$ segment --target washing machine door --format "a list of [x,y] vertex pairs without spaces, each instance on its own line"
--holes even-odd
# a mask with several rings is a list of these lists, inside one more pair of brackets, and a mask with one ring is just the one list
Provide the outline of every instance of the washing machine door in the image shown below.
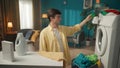
[[106,50],[107,46],[107,40],[108,42],[107,34],[106,30],[104,26],[99,26],[97,29],[96,42],[96,49],[98,53],[98,55],[103,56]]

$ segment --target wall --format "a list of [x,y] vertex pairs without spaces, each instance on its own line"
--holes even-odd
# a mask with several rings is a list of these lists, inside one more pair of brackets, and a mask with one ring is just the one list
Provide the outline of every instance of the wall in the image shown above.
[[66,4],[64,4],[64,0],[41,0],[42,8],[42,12],[44,13],[45,12],[50,8],[55,8],[61,11],[62,13],[62,19],[61,24],[64,25],[73,25],[80,22],[81,20],[80,12],[82,11],[82,6],[83,0],[66,0]]
[[[41,8],[42,12],[46,12],[49,8],[54,8],[59,9],[62,13],[62,19],[61,24],[66,25],[70,25],[70,26],[80,22],[82,18],[80,15],[81,11],[82,13],[83,7],[83,0],[41,0],[42,8],[41,6],[42,10]],[[101,3],[105,3],[109,5],[110,8],[119,9],[120,11],[119,2],[120,4],[120,0],[101,0]],[[65,6],[64,1],[66,1],[66,5]],[[93,0],[94,2],[96,1],[94,0]]]
[[101,0],[101,3],[105,3],[109,5],[110,8],[119,9],[120,11],[119,3],[120,5],[120,0]]
[[[81,16],[80,15],[83,10],[83,0],[41,0],[41,6],[42,4],[41,9],[43,14],[45,12],[50,8],[54,8],[59,9],[62,13],[62,19],[61,24],[63,25],[72,26],[80,22],[81,22],[83,17]],[[118,6],[120,2],[120,0],[101,0],[101,3],[105,3],[109,5],[110,8],[119,9],[120,11],[120,7]],[[86,35],[88,35],[88,31],[86,27],[86,25],[84,29]],[[90,36],[93,36],[93,32],[95,32],[93,30],[89,32]],[[93,0],[94,5],[95,4],[95,0]],[[66,4],[62,3],[65,1],[66,1]]]

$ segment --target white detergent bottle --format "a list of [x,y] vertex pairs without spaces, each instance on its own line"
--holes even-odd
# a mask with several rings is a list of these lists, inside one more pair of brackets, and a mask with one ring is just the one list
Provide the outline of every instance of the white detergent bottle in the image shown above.
[[23,33],[18,33],[17,36],[15,43],[15,47],[16,53],[20,56],[26,55],[25,54],[27,50],[27,43],[23,35]]

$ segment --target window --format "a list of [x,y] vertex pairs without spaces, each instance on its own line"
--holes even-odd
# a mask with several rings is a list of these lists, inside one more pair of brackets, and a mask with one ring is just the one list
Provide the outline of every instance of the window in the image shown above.
[[20,29],[33,29],[33,9],[32,0],[19,0],[19,5],[20,19]]

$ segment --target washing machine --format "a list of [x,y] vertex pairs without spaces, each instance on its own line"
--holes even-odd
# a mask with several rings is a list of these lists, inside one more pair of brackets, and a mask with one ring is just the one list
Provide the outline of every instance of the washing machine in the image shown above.
[[96,34],[95,50],[95,54],[99,55],[98,56],[98,58],[101,62],[103,67],[101,68],[117,68],[118,64],[117,62],[118,62],[120,50],[120,15],[105,15],[107,16],[102,16],[100,20],[99,19],[99,23],[97,27]]

